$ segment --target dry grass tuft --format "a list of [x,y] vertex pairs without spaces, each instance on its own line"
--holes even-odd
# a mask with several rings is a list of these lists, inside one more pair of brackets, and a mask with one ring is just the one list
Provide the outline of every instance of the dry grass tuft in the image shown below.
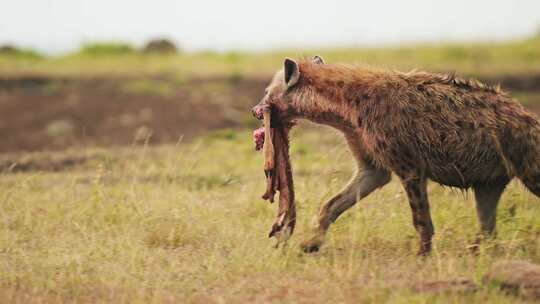
[[150,247],[156,248],[173,249],[185,246],[195,245],[199,242],[200,235],[198,234],[180,219],[156,219],[156,223],[150,224],[147,235],[144,240],[145,244]]

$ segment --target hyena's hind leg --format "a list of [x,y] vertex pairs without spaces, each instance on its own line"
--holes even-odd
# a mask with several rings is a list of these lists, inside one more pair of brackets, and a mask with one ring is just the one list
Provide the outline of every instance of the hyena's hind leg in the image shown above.
[[343,190],[328,201],[321,209],[319,213],[318,224],[315,230],[315,235],[311,238],[303,242],[301,246],[304,252],[311,252],[318,251],[324,241],[325,235],[330,225],[344,212],[355,204],[356,202],[365,197],[378,188],[382,187],[390,181],[392,175],[387,171],[378,169],[368,166],[358,172],[348,185]]
[[434,228],[431,217],[427,189],[427,181],[425,177],[420,177],[424,174],[417,176],[414,175],[410,176],[400,176],[407,195],[412,212],[413,224],[420,238],[420,247],[418,255],[427,255],[431,252],[432,237],[434,233]]
[[496,211],[501,196],[509,181],[509,178],[503,178],[497,181],[487,184],[483,184],[474,186],[474,190],[477,214],[480,225],[481,234],[485,237],[489,237],[493,235],[496,227]]

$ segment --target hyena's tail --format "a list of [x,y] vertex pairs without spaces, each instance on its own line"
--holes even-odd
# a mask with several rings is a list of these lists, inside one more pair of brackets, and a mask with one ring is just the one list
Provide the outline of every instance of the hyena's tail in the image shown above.
[[[536,168],[536,172],[531,172],[531,174],[524,174],[521,176],[519,176],[520,179],[526,187],[538,197],[540,198],[540,169],[539,171],[537,166]],[[537,152],[540,153],[540,151]]]
[[[529,190],[540,198],[540,122],[532,115],[526,118],[527,121],[522,121],[522,125],[506,133],[514,139],[504,143],[502,149],[507,161],[509,161],[515,174]],[[507,133],[515,133],[511,135]]]

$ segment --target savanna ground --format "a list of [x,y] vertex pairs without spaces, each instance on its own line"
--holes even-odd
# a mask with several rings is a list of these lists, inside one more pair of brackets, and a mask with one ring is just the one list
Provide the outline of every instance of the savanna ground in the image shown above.
[[[4,303],[107,302],[123,303],[152,302],[220,303],[227,302],[375,303],[472,302],[506,303],[523,300],[481,283],[482,277],[495,261],[515,258],[540,263],[540,201],[516,181],[508,188],[499,207],[497,240],[484,242],[475,254],[470,249],[478,230],[472,194],[430,184],[429,190],[436,233],[433,255],[424,259],[416,258],[417,240],[405,195],[396,178],[382,190],[378,190],[342,216],[332,228],[327,243],[318,254],[302,254],[297,246],[308,237],[318,208],[344,185],[354,169],[344,142],[334,130],[302,124],[293,131],[291,149],[298,209],[297,231],[285,247],[273,248],[275,241],[266,238],[278,207],[259,199],[265,188],[261,154],[253,152],[250,129],[256,125],[247,110],[260,96],[270,72],[279,67],[283,56],[300,52],[277,52],[269,54],[185,54],[164,56],[132,54],[109,56],[72,55],[56,58],[0,56],[0,135],[2,139],[0,162],[0,297]],[[439,71],[454,71],[503,84],[524,104],[537,112],[540,107],[540,39],[508,43],[434,47],[426,46],[373,50],[328,50],[304,52],[321,54],[328,60],[377,64],[403,69],[417,67]],[[425,281],[470,278],[481,286],[474,292],[416,293],[412,287]]]

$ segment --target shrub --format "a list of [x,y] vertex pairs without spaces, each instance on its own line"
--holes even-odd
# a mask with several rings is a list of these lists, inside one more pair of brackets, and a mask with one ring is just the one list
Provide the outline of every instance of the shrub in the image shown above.
[[91,43],[83,45],[80,51],[80,54],[93,56],[112,55],[120,55],[132,53],[134,52],[134,48],[130,45],[126,43],[114,42],[100,42],[96,43]]
[[150,40],[145,46],[143,49],[143,52],[148,53],[155,53],[168,54],[175,53],[179,50],[178,49],[175,44],[171,41],[166,39],[153,39],[155,40]]
[[16,47],[12,45],[7,44],[5,45],[1,45],[0,48],[0,55],[3,55],[30,58],[41,58],[42,56],[37,52],[33,50],[23,49]]

